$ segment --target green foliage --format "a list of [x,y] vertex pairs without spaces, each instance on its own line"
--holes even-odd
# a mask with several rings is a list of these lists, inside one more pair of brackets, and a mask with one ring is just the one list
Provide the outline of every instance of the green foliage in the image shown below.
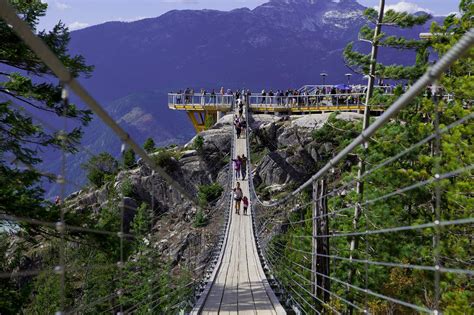
[[[382,31],[377,38],[374,38],[375,30],[368,25],[364,25],[359,32],[360,39],[378,46],[391,48],[403,51],[412,50],[416,52],[416,58],[414,66],[406,66],[393,64],[387,65],[380,63],[376,63],[375,72],[377,77],[382,79],[405,80],[414,81],[426,71],[429,58],[429,42],[424,40],[407,39],[399,36],[388,35]],[[392,10],[387,10],[384,15],[383,21],[382,25],[400,28],[411,28],[417,25],[424,25],[431,16],[427,15],[412,15],[405,12],[396,12]],[[344,56],[346,64],[358,73],[369,75],[370,63],[370,54],[364,54],[354,50],[354,44],[349,42],[344,51]],[[375,9],[369,8],[364,13],[367,20],[373,24],[377,23],[378,13]]]
[[[146,303],[133,312],[144,314],[150,306],[156,314],[178,313],[176,306],[179,302],[186,302],[193,292],[193,286],[183,286],[191,281],[191,275],[186,266],[173,266],[143,243],[124,238],[122,252],[120,239],[117,234],[121,227],[121,209],[118,205],[119,194],[112,186],[106,189],[109,198],[101,209],[70,208],[70,200],[63,200],[63,204],[53,205],[44,198],[43,181],[55,181],[57,177],[41,174],[33,169],[42,162],[39,152],[54,153],[59,159],[62,151],[68,154],[77,152],[84,128],[92,120],[92,111],[81,109],[72,103],[65,104],[61,98],[62,88],[46,65],[33,53],[4,21],[0,19],[0,209],[3,214],[56,223],[60,217],[60,210],[64,210],[64,218],[67,225],[108,232],[103,234],[89,232],[66,230],[62,239],[54,227],[24,222],[0,223],[0,269],[6,273],[27,270],[42,270],[38,275],[18,276],[3,278],[0,282],[0,314],[53,314],[59,311],[84,314],[116,313],[120,310],[116,305],[123,301],[126,308],[132,307],[147,294],[152,294],[155,300]],[[11,4],[17,9],[18,16],[29,24],[43,41],[48,45],[75,77],[88,77],[93,68],[86,64],[82,55],[69,55],[68,48],[70,38],[65,24],[59,23],[50,31],[36,31],[39,19],[46,14],[47,4],[39,0],[10,0]],[[114,179],[120,165],[110,154],[102,153],[90,159],[83,167],[87,171],[89,181],[98,187]],[[131,227],[135,233],[147,233],[149,221],[146,207],[141,205]],[[60,122],[59,127],[67,120],[69,125],[67,133],[50,131],[29,116],[33,112],[45,121]],[[62,299],[60,276],[52,271],[60,261],[59,248],[64,248],[65,282],[64,299]],[[116,261],[120,261],[121,251],[127,268],[117,269]],[[133,193],[126,182],[122,188],[125,195]],[[126,293],[119,299],[115,294],[120,287]]]
[[[5,278],[0,281],[0,312],[3,314],[19,314],[22,306],[27,303],[29,294],[31,290],[31,285],[27,283],[20,284],[15,278]],[[0,270],[6,271],[11,270],[17,267],[20,261],[21,257],[20,255],[16,255],[13,259],[4,254],[11,251],[11,246],[19,246],[12,243],[8,234],[4,232],[0,234],[0,254]],[[5,226],[0,225],[0,228],[4,228]]]
[[145,236],[146,234],[150,232],[151,223],[152,221],[152,217],[149,209],[147,204],[143,202],[137,210],[134,219],[132,223],[132,230],[135,235],[141,236]]
[[[349,269],[355,270],[352,281],[354,285],[362,288],[367,287],[378,293],[430,309],[434,309],[434,275],[432,271],[398,267],[359,263],[348,259],[350,254],[356,259],[380,262],[433,266],[435,256],[433,246],[435,229],[420,229],[360,236],[356,238],[358,246],[351,254],[349,250],[350,237],[331,237],[330,242],[331,254],[345,258],[331,260],[331,277],[347,282]],[[438,184],[441,193],[440,208],[440,221],[447,221],[474,217],[472,170],[466,170],[453,177],[425,184],[363,206],[362,213],[355,230],[353,224],[354,205],[361,200],[354,188],[347,188],[344,194],[327,197],[329,212],[339,212],[334,216],[328,216],[330,233],[361,232],[424,224],[435,221],[436,193]],[[471,74],[474,64],[474,48],[462,59],[457,61],[439,82],[452,96],[452,100],[441,99],[437,107],[431,98],[421,96],[372,136],[366,153],[360,151],[355,152],[364,159],[368,170],[419,142],[435,132],[435,120],[438,109],[441,129],[473,113],[472,105],[468,100],[474,99],[474,85]],[[432,140],[367,175],[364,180],[364,200],[370,200],[396,192],[401,188],[406,187],[435,178],[435,174],[446,174],[474,164],[474,124],[469,120],[440,135],[440,157],[435,154],[436,141]],[[295,274],[290,271],[298,265],[297,272],[310,280],[311,256],[303,252],[311,252],[312,208],[306,207],[301,213],[292,213],[290,219],[301,223],[289,225],[287,230],[270,241],[270,262],[275,266],[274,274],[286,285],[310,302],[314,301],[307,292],[311,292],[311,287],[303,282],[297,287],[294,281]],[[470,243],[473,227],[465,225],[444,226],[440,231],[441,239],[437,249],[441,265],[447,268],[470,269],[473,253]],[[440,272],[440,305],[438,309],[446,314],[471,314],[474,288],[470,277],[463,274]],[[474,8],[471,1],[462,1],[461,6],[462,17],[449,16],[442,25],[432,25],[432,33],[437,34],[429,41],[437,54],[444,54],[472,25]],[[322,156],[324,164],[359,133],[361,125],[335,120],[334,115],[330,117],[326,126],[314,132],[314,139],[331,143],[334,149],[328,154]],[[404,306],[366,295],[334,281],[331,285],[331,291],[344,298],[366,303],[371,314],[415,314],[413,310]],[[357,177],[357,159],[349,156],[327,180],[331,188],[340,187]],[[339,312],[347,313],[347,305],[333,296],[328,303]],[[394,90],[397,96],[402,93],[399,87]],[[305,311],[312,312],[307,305],[303,304]],[[374,100],[383,96],[374,94]]]
[[337,146],[335,149],[337,152],[351,142],[349,141],[359,134],[361,126],[361,121],[357,122],[355,121],[338,119],[339,112],[332,113],[323,127],[313,132],[312,137],[320,143],[330,143]]
[[221,195],[224,189],[223,188],[220,184],[216,183],[211,183],[213,184],[205,185],[200,185],[198,188],[198,196],[199,204],[203,207],[207,206],[208,204],[217,200]]
[[123,155],[123,164],[125,169],[131,169],[135,167],[136,165],[136,159],[135,152],[131,148],[127,150],[126,150]]
[[171,172],[177,169],[177,157],[178,157],[177,153],[169,150],[163,149],[161,149],[153,155],[153,158],[157,165],[165,169],[166,171]]
[[151,138],[147,138],[144,144],[144,150],[148,153],[153,153],[155,149],[155,143],[153,139]]
[[125,197],[133,197],[134,193],[133,189],[133,185],[130,179],[129,178],[125,178],[122,183],[121,185],[122,195]]
[[199,152],[201,152],[203,148],[204,143],[204,139],[201,135],[197,135],[194,139],[193,144],[193,148]]
[[216,121],[217,116],[211,114],[207,114],[205,120],[205,128],[206,130],[211,128],[212,127],[213,127],[217,120]]
[[[417,25],[424,25],[431,16],[427,14],[415,15],[410,14],[406,12],[399,12],[391,9],[385,11],[384,18],[382,24],[389,26],[396,26],[402,28],[411,28]],[[377,23],[378,17],[378,11],[373,8],[369,8],[364,11],[365,17],[373,24]]]
[[[74,153],[82,136],[82,127],[89,123],[92,113],[87,110],[80,110],[72,103],[65,105],[61,98],[61,86],[51,78],[52,73],[24,43],[4,21],[0,19],[0,69],[0,143],[0,201],[2,212],[6,214],[46,220],[57,217],[57,209],[50,209],[49,204],[44,198],[44,192],[40,187],[41,175],[32,169],[42,161],[37,152],[44,151]],[[59,23],[50,31],[37,32],[39,37],[53,50],[75,76],[91,74],[92,67],[86,65],[82,56],[72,56],[68,54],[69,34],[64,24]],[[9,1],[17,10],[20,17],[35,30],[40,18],[45,15],[47,5],[39,0],[28,1],[24,0]],[[64,134],[57,132],[50,132],[31,118],[30,112],[41,113],[44,120],[56,120],[60,117],[72,121],[75,127]],[[44,229],[20,222],[20,227],[25,228],[26,235],[34,235],[45,232]],[[51,176],[43,179],[54,180]]]
[[256,146],[251,148],[250,157],[250,159],[253,165],[258,165],[263,158],[270,152],[268,148],[266,147],[260,147]]
[[201,209],[199,209],[196,214],[195,217],[194,221],[193,226],[197,228],[206,226],[208,223],[208,219],[207,217]]
[[[0,211],[5,214],[52,222],[58,221],[60,209],[44,199],[44,190],[40,187],[42,179],[51,181],[55,180],[55,176],[44,176],[33,169],[42,161],[38,152],[56,152],[59,157],[61,152],[75,153],[83,133],[82,128],[92,120],[92,111],[79,109],[72,103],[64,104],[61,97],[62,88],[51,72],[39,58],[33,53],[4,21],[0,19],[0,96],[0,188]],[[39,275],[34,281],[30,278],[13,278],[0,280],[0,313],[4,314],[35,313],[39,314],[53,313],[59,310],[58,289],[58,276],[46,272]],[[19,17],[31,26],[39,36],[56,54],[68,68],[74,77],[89,75],[93,68],[86,65],[83,57],[79,55],[73,56],[68,53],[69,34],[64,24],[59,23],[50,31],[36,32],[40,17],[45,16],[47,5],[41,1],[13,0],[9,2],[17,9]],[[24,253],[34,251],[38,241],[55,234],[54,230],[43,226],[20,222],[16,222],[12,229],[16,231],[14,250],[8,245],[14,237],[2,233],[1,238],[0,255],[1,269],[6,272],[23,269],[28,259]],[[40,114],[44,121],[68,120],[71,127],[67,133],[55,131],[49,131],[41,124],[36,123],[31,117],[32,113]],[[69,213],[64,217],[73,224],[79,221],[80,215],[73,216]],[[36,298],[28,308],[30,298]],[[41,287],[33,289],[35,285],[42,283]],[[36,264],[37,260],[30,260],[29,263]]]
[[103,152],[98,155],[91,157],[87,163],[80,165],[87,173],[87,177],[91,183],[97,187],[101,187],[106,181],[116,175],[118,171],[118,163],[108,152]]
[[36,279],[36,284],[35,286],[38,290],[35,297],[34,301],[27,310],[27,313],[35,313],[39,314],[44,312],[50,314],[56,313],[56,311],[60,310],[60,280],[59,276],[55,275],[51,272],[42,272]]

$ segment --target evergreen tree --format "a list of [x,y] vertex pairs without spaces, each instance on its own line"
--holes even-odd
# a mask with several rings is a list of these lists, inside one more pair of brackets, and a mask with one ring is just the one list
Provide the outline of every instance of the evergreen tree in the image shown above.
[[97,187],[101,187],[106,181],[108,179],[117,174],[118,170],[118,163],[115,158],[108,153],[104,152],[92,157],[88,162],[82,165],[82,168],[87,171],[87,177],[91,183]]
[[144,144],[144,148],[147,153],[153,153],[155,149],[155,143],[153,139],[151,138],[147,138]]
[[[368,165],[372,168],[435,133],[435,121],[438,113],[440,129],[473,114],[474,84],[471,74],[474,69],[474,48],[462,58],[454,63],[438,82],[445,94],[450,94],[450,98],[439,95],[437,101],[429,97],[420,96],[372,136],[365,156]],[[357,268],[353,283],[360,288],[366,286],[379,293],[417,305],[438,310],[445,314],[471,314],[474,296],[471,276],[446,272],[440,272],[440,298],[438,306],[435,298],[434,273],[430,271],[370,264],[364,273],[364,265],[348,261],[346,238],[331,238],[331,252],[346,259],[330,262],[335,266],[331,276],[337,279],[344,279],[352,265]],[[360,220],[358,232],[377,230],[435,222],[436,194],[438,184],[440,188],[440,221],[450,221],[474,217],[472,170],[466,170],[456,176],[427,184],[370,204]],[[472,165],[474,160],[474,125],[470,119],[440,135],[440,153],[436,154],[436,140],[434,139],[376,170],[366,177],[365,200],[372,200],[398,190],[436,177],[435,174],[446,174]],[[354,257],[374,262],[393,262],[416,265],[431,266],[438,263],[445,268],[470,270],[472,266],[473,251],[469,241],[474,232],[472,225],[454,225],[441,228],[441,237],[437,251],[434,247],[434,229],[427,229],[388,233],[367,237],[367,243],[354,251]],[[473,25],[474,6],[471,0],[462,0],[460,4],[460,17],[453,15],[447,17],[442,25],[433,25],[431,29],[433,37],[424,43],[438,55],[442,57]],[[312,245],[309,238],[300,239],[301,235],[312,235],[311,222],[294,227],[287,232],[274,238],[274,248],[280,248],[282,244],[287,245],[276,264],[276,274],[285,285],[291,287],[293,274],[284,271],[289,261],[302,265],[311,263],[304,255],[293,248],[310,253]],[[360,129],[356,122],[335,121],[331,116],[328,123],[315,133],[315,139],[331,142],[337,153],[358,134],[353,132]],[[350,290],[350,298],[358,302],[365,301],[370,314],[411,314],[416,311],[402,305]],[[328,200],[329,208],[339,211],[359,201],[355,190],[350,190],[343,196],[331,196]],[[348,158],[333,181],[335,188],[357,177],[357,167]],[[352,217],[341,215],[330,221],[330,231],[354,231]],[[348,307],[336,298],[331,298],[330,305],[343,313]],[[343,295],[348,287],[333,282],[330,290]],[[312,218],[312,210],[309,206],[305,214],[305,219]],[[302,215],[295,212],[293,221],[301,220]],[[295,288],[303,297],[306,290]],[[309,278],[309,274],[302,270],[302,274]],[[438,261],[434,260],[436,250]],[[398,97],[403,91],[397,90]],[[332,156],[324,157],[328,161]],[[415,64],[407,69],[414,69]]]
[[125,151],[123,155],[123,162],[124,166],[126,169],[130,169],[134,167],[136,164],[136,159],[135,152],[131,149],[129,149]]
[[[368,25],[377,23],[378,11],[372,8],[365,10],[364,15],[368,23],[361,28],[359,32],[359,40],[385,48],[389,48],[404,51],[416,51],[416,61],[414,65],[410,66],[397,65],[397,64],[386,65],[381,63],[376,63],[376,76],[381,80],[385,79],[414,81],[426,71],[429,59],[429,43],[422,40],[408,39],[401,36],[389,35],[383,32],[374,40],[374,29]],[[412,15],[405,12],[397,12],[393,10],[388,10],[385,14],[383,19],[382,26],[387,26],[394,28],[402,29],[425,24],[431,16],[427,14],[417,15]],[[370,54],[364,54],[355,50],[353,41],[346,46],[344,53],[345,63],[354,71],[358,73],[368,75],[370,66]]]
[[[42,176],[31,168],[42,162],[37,152],[48,150],[63,150],[70,153],[75,153],[82,134],[82,127],[87,125],[91,119],[91,111],[78,109],[73,103],[64,104],[61,97],[62,89],[61,84],[52,78],[52,73],[40,59],[32,52],[4,21],[0,19],[0,69],[0,95],[3,95],[0,106],[0,203],[4,212],[8,214],[45,220],[56,218],[57,214],[53,210],[45,211],[46,203],[43,197],[44,191],[39,185]],[[19,15],[56,54],[75,77],[82,75],[89,76],[93,68],[85,64],[84,58],[80,55],[72,56],[67,52],[70,39],[67,27],[60,22],[49,32],[36,30],[40,18],[46,14],[47,4],[39,0],[15,0],[10,2],[17,10]],[[42,125],[35,122],[28,113],[32,111],[47,120],[62,117],[75,121],[74,126],[65,135],[56,131],[47,131]],[[20,226],[32,233],[41,233],[43,229],[20,222]]]

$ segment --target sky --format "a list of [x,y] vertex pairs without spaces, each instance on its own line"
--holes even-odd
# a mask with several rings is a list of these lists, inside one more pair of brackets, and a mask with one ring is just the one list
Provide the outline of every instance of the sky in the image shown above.
[[[72,30],[83,28],[89,26],[103,23],[109,21],[123,21],[128,22],[150,17],[156,17],[170,10],[177,9],[206,9],[231,10],[236,8],[247,7],[251,9],[268,1],[269,0],[40,0],[49,4],[47,15],[41,21],[39,28],[49,30],[57,21],[61,20]],[[386,0],[386,5],[390,8],[402,11],[415,12],[422,10],[429,12],[435,15],[445,15],[457,11],[459,0]],[[363,5],[370,7],[376,7],[380,0],[357,0]],[[337,0],[326,0],[329,1],[339,1]]]

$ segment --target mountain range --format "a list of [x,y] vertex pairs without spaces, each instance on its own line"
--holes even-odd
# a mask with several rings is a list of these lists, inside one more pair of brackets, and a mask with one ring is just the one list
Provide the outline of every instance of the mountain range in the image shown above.
[[[335,2],[328,0],[272,0],[252,10],[243,8],[228,11],[206,10],[174,10],[157,17],[131,22],[110,22],[71,32],[70,52],[83,55],[88,63],[94,65],[95,69],[91,78],[80,80],[88,89],[138,142],[142,142],[148,137],[152,137],[158,144],[181,143],[191,138],[195,132],[184,113],[172,111],[167,108],[166,93],[189,87],[196,89],[245,88],[253,90],[297,88],[303,85],[320,83],[320,72],[328,72],[328,83],[345,83],[344,74],[349,71],[342,58],[342,51],[349,41],[357,41],[358,31],[365,21],[362,15],[365,8],[355,0],[342,0]],[[87,130],[82,144],[93,152],[108,151],[118,155],[120,143],[103,124],[96,120]],[[389,57],[381,50],[381,60],[403,63],[413,63],[414,54],[391,53]],[[429,24],[401,32],[408,37],[417,37],[419,33],[429,29]],[[353,80],[361,82],[361,76],[354,76]],[[361,48],[368,50],[367,44],[360,43]],[[84,156],[72,160],[86,160]]]

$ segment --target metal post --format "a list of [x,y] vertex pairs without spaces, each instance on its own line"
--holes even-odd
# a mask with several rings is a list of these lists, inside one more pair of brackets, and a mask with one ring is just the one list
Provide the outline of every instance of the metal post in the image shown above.
[[[329,280],[330,272],[330,247],[329,243],[330,239],[329,237],[319,239],[321,244],[318,246],[319,254],[320,254],[318,263],[320,271],[318,271],[326,276],[320,276],[321,289],[320,292],[321,299],[327,304],[330,300],[330,278]],[[327,189],[326,178],[322,178],[320,182],[319,197],[319,207],[320,211],[319,218],[319,230],[322,235],[329,235],[329,220],[327,202]]]
[[312,225],[312,260],[311,275],[312,291],[313,295],[318,296],[317,277],[316,271],[317,273],[317,257],[318,259],[317,252],[317,237],[318,233],[317,231],[318,219],[317,221],[319,209],[318,210],[319,205],[318,200],[319,193],[318,192],[319,188],[318,181],[314,180],[312,188],[312,198],[313,202],[312,207],[312,216],[313,220]]
[[367,92],[366,96],[364,114],[363,129],[365,129],[369,126],[370,112],[369,105],[369,101],[373,94],[375,79],[375,74],[377,61],[378,51],[378,36],[380,35],[383,21],[384,13],[385,0],[380,0],[379,7],[379,13],[377,22],[374,33],[374,37],[372,43],[372,48],[370,62],[370,68],[369,68]]
[[[381,32],[384,14],[385,0],[380,0],[378,18],[372,43],[372,47],[367,91],[365,103],[363,123],[363,131],[369,127],[370,121],[370,112],[369,101],[373,94],[378,51],[378,38]],[[364,189],[364,182],[358,180],[356,189],[358,196],[358,202],[357,202],[354,210],[353,225],[353,229],[356,230],[358,226],[358,222],[362,211],[360,204],[363,199]],[[358,178],[360,179],[365,172],[365,162],[363,157],[359,157],[358,170]],[[350,248],[350,259],[353,259],[353,252],[357,247],[357,237],[354,235],[351,239]],[[351,264],[348,275],[348,283],[352,284],[354,269]],[[363,142],[364,154],[367,149],[368,143]],[[353,310],[352,306],[350,304],[348,307],[349,314],[352,314]],[[348,300],[351,300],[350,296]],[[348,287],[347,291],[349,291]]]
[[[441,214],[441,199],[442,195],[440,178],[441,168],[441,139],[442,141],[440,130],[440,113],[439,98],[443,96],[438,95],[438,89],[437,82],[434,82],[432,88],[433,102],[435,105],[435,110],[434,125],[436,137],[433,146],[433,156],[435,160],[434,166],[436,179],[435,183],[434,206],[434,222],[440,222]],[[438,315],[440,296],[440,263],[441,265],[440,256],[440,228],[438,223],[433,230],[433,257],[436,270],[434,274],[434,313]]]
[[[330,288],[329,273],[330,275],[329,244],[329,238],[319,238],[318,235],[329,235],[329,225],[327,213],[326,182],[325,178],[319,181],[317,180],[313,182],[313,201],[312,216],[313,220],[312,245],[312,289],[312,293],[322,301],[329,302],[330,298],[329,294]],[[318,303],[317,299],[315,299],[314,303]]]

